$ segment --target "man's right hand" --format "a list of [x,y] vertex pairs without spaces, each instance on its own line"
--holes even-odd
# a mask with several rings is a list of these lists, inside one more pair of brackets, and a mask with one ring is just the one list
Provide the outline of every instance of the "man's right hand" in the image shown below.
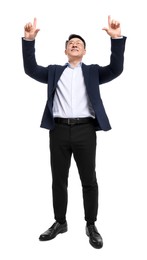
[[32,40],[34,40],[37,34],[40,30],[41,29],[36,29],[37,20],[35,17],[32,25],[32,23],[27,23],[24,28],[24,35],[25,39]]

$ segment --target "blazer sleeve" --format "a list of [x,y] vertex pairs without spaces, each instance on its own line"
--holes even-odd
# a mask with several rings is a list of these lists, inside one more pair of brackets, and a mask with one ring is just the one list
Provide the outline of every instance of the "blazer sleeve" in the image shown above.
[[25,73],[32,78],[42,83],[47,83],[48,81],[48,67],[44,67],[37,64],[35,54],[35,40],[31,41],[27,41],[22,38],[22,48],[23,64]]
[[119,76],[122,72],[123,71],[124,59],[124,55],[125,47],[126,37],[122,37],[124,38],[116,39],[112,39],[111,37],[111,49],[110,64],[106,66],[99,66],[99,84],[107,83],[108,82]]

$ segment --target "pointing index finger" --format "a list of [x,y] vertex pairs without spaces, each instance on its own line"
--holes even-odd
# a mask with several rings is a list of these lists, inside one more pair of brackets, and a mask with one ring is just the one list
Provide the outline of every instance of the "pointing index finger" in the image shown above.
[[111,26],[111,17],[112,16],[108,15],[108,25]]
[[36,16],[34,19],[33,25],[36,29],[37,20]]

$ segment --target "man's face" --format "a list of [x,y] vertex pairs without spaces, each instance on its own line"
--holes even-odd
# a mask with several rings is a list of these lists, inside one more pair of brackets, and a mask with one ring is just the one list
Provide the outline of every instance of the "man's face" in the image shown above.
[[69,58],[76,57],[82,58],[83,56],[84,54],[85,56],[86,51],[84,47],[84,45],[83,41],[78,38],[72,38],[72,39],[68,41],[67,46],[65,52],[65,53]]

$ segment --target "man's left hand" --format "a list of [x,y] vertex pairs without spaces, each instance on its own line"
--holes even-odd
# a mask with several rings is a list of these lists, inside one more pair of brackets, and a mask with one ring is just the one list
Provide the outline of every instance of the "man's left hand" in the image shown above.
[[108,28],[104,27],[103,30],[105,30],[109,36],[113,38],[117,38],[121,37],[121,29],[120,24],[119,22],[115,20],[111,20],[111,16],[108,16]]

